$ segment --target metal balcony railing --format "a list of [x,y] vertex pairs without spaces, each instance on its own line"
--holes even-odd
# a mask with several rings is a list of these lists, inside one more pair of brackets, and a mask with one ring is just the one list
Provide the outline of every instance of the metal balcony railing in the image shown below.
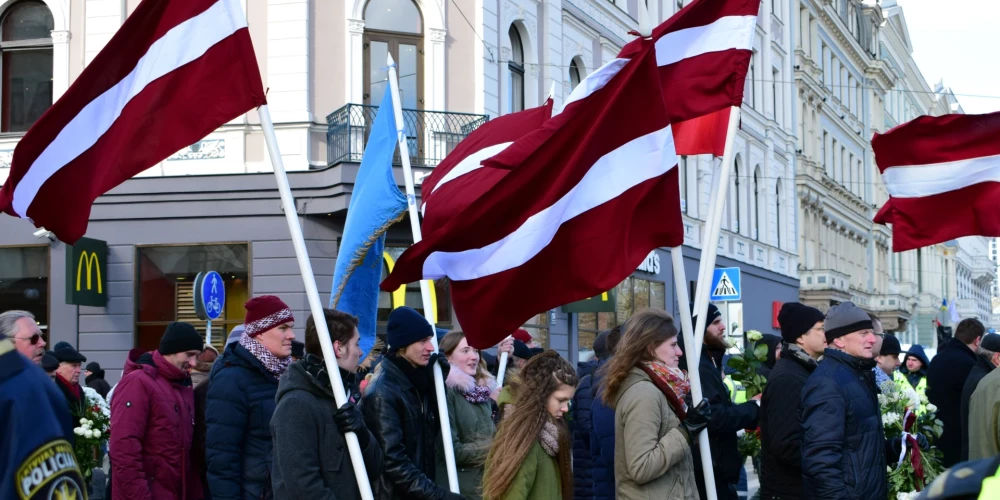
[[[437,165],[470,133],[488,121],[489,116],[473,114],[403,109],[404,132],[407,138],[411,165],[417,167],[432,167]],[[348,104],[327,116],[328,128],[327,134],[328,162],[330,166],[343,162],[361,162],[370,129],[378,110],[378,106]],[[392,162],[396,165],[401,164],[398,148]]]

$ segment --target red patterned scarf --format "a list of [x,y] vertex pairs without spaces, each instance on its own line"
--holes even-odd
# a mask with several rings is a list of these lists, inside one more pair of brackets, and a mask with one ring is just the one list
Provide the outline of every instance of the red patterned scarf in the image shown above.
[[663,393],[671,407],[681,421],[685,421],[687,408],[684,398],[690,393],[690,385],[685,372],[679,369],[670,367],[658,361],[641,363],[639,367],[646,373],[657,388]]

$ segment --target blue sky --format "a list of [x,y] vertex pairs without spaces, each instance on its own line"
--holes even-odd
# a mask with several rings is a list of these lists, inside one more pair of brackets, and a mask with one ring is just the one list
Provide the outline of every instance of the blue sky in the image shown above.
[[896,0],[902,6],[914,51],[913,56],[925,78],[931,87],[941,79],[955,92],[966,113],[983,113],[1000,111],[1000,23],[1000,0],[954,0],[947,2],[939,0]]

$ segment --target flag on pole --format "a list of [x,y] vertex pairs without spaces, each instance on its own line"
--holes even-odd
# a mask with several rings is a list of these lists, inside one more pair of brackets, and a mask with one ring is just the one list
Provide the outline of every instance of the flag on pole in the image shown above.
[[0,210],[13,216],[30,219],[38,227],[45,227],[64,242],[72,244],[85,234],[92,204],[101,195],[251,109],[265,103],[265,96],[244,13],[239,0],[142,1],[104,48],[57,102],[36,122],[16,146],[8,179],[0,191]]
[[[405,252],[397,262],[394,271],[381,285],[385,291],[419,279],[450,278],[456,315],[472,346],[485,347],[497,343],[538,312],[599,294],[619,284],[655,247],[679,245],[683,240],[676,155],[656,67],[655,51],[647,50],[632,59],[616,65],[596,84],[588,86],[591,94],[504,150],[520,159],[513,170],[461,214]],[[538,144],[536,134],[545,136]]]
[[[677,155],[711,154],[722,157],[725,144],[730,108],[742,104],[746,76],[752,54],[752,46],[760,0],[695,0],[653,30],[652,38],[655,42],[660,76],[675,139]],[[640,39],[625,45],[617,58],[631,58],[641,49]]]
[[882,134],[875,134],[872,143],[877,163],[890,198],[873,218],[875,223],[892,224],[894,253],[948,241],[962,236],[977,235],[995,237],[1000,235],[1000,210],[996,201],[1000,196],[1000,112],[980,115],[947,115],[938,117],[922,116]]
[[404,218],[407,205],[406,197],[399,189],[393,174],[392,163],[397,146],[397,130],[390,86],[386,85],[384,95],[370,130],[361,165],[352,191],[344,229],[335,266],[330,304],[332,308],[357,316],[359,320],[360,346],[363,353],[369,353],[375,340],[379,289],[378,285],[381,279],[385,233],[391,226]]
[[509,169],[483,166],[482,162],[504,150],[516,140],[537,129],[551,117],[553,101],[550,97],[542,106],[499,117],[484,124],[471,133],[445,158],[421,184],[422,210],[422,229],[424,233],[430,233],[440,228],[453,217],[458,215],[508,173]]
[[960,322],[961,318],[957,310],[956,299],[953,299],[949,304],[948,308],[949,316],[950,320],[952,324],[956,324]]

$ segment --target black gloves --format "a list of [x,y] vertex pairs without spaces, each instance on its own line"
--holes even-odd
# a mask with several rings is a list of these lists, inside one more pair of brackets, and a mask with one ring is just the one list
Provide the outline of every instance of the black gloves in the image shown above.
[[361,448],[365,448],[369,445],[370,435],[364,422],[362,414],[358,407],[350,403],[346,403],[333,413],[335,421],[340,431],[345,434],[349,432],[353,432],[357,435]]
[[925,451],[930,449],[930,444],[927,438],[922,434],[918,433],[914,435],[918,445],[920,449]]
[[436,363],[441,367],[443,379],[447,379],[451,366],[447,359],[447,357],[443,354],[435,352],[431,354],[428,366],[431,367]]
[[682,425],[692,442],[698,434],[707,427],[711,416],[710,406],[707,399],[702,399],[702,401],[688,412],[685,420]]

